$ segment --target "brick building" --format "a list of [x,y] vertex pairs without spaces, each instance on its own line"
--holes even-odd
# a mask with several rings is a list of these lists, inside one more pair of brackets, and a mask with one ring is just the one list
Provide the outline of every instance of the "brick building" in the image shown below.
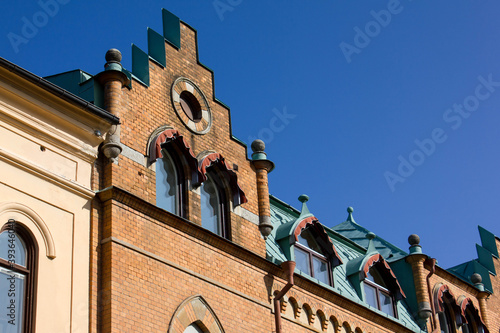
[[[348,208],[347,220],[332,228],[325,227],[307,208],[307,195],[300,196],[301,211],[269,195],[267,176],[274,168],[261,141],[252,142],[252,159],[247,159],[247,146],[232,135],[229,109],[214,96],[213,72],[199,62],[195,30],[164,9],[162,35],[148,28],[148,53],[132,45],[132,70],[123,69],[120,51],[112,49],[106,53],[105,70],[94,76],[79,70],[40,79],[6,61],[0,62],[2,139],[0,154],[2,161],[2,176],[0,202],[3,230],[0,236],[1,274],[13,277],[24,296],[17,299],[17,315],[25,319],[14,328],[0,313],[0,332],[368,332],[500,332],[497,271],[500,267],[498,256],[499,238],[479,227],[482,245],[477,245],[478,258],[448,270],[435,265],[435,261],[424,254],[417,235],[410,236],[408,253],[355,223],[352,208]],[[9,228],[14,230],[16,246],[25,250],[28,263],[13,266],[8,262]],[[45,292],[56,288],[55,283],[65,286],[53,297]],[[13,125],[13,109],[20,124],[32,121],[29,125]],[[10,284],[1,285],[0,292],[7,294]],[[50,306],[56,296],[59,306]]]

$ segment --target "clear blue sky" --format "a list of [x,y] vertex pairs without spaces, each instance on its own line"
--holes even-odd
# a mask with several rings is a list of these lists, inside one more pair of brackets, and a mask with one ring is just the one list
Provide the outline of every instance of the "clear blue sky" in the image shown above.
[[[1,12],[1,56],[38,75],[44,76],[79,68],[95,75],[103,69],[105,51],[113,47],[122,50],[124,67],[131,68],[131,42],[146,50],[146,27],[162,32],[161,8],[167,9],[198,30],[200,61],[215,71],[216,97],[231,107],[233,134],[248,144],[260,134],[267,143],[268,157],[277,164],[270,178],[270,193],[299,208],[297,197],[303,193],[310,195],[309,208],[324,225],[332,226],[346,220],[346,206],[353,206],[355,221],[403,249],[408,250],[407,238],[412,232],[420,235],[424,253],[437,258],[440,265],[446,268],[477,257],[474,244],[479,241],[478,224],[500,235],[499,216],[500,160],[497,147],[500,139],[500,31],[498,21],[500,2],[463,0],[440,2],[428,0],[374,1],[291,1],[210,0],[146,1],[60,1],[58,8],[43,5],[52,1],[11,1]],[[24,25],[38,23],[37,31],[27,30]],[[277,115],[289,114],[285,119],[273,120]],[[14,34],[25,39],[13,43]],[[44,6],[52,15],[40,14]]]

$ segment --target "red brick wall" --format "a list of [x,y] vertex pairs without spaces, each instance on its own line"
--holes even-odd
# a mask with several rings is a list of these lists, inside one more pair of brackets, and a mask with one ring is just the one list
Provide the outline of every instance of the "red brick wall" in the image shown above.
[[[496,332],[494,333],[500,332],[500,276],[499,278],[500,270],[500,260],[497,258],[493,258],[495,268],[497,275],[495,276],[490,274],[490,276],[494,293],[488,298],[487,303],[488,312],[489,328],[490,333]],[[497,237],[496,241],[497,247],[500,253],[500,240]]]

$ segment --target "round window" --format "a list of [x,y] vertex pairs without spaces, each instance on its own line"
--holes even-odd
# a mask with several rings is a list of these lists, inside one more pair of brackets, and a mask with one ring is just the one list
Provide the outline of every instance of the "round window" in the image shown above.
[[212,115],[208,101],[203,93],[198,86],[188,79],[183,77],[179,77],[174,82],[171,89],[171,96],[175,112],[188,129],[197,134],[204,134],[209,131],[212,123]]
[[194,95],[187,91],[183,91],[180,95],[179,100],[181,107],[183,111],[188,117],[188,118],[196,123],[202,120],[202,110],[200,104]]

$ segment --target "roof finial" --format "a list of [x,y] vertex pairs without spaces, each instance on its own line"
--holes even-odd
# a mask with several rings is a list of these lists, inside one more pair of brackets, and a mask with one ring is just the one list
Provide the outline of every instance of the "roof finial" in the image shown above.
[[410,254],[418,253],[422,253],[422,251],[420,243],[420,237],[416,234],[411,234],[408,238],[408,242],[410,245]]
[[298,199],[302,204],[301,213],[300,215],[302,216],[310,213],[309,211],[306,203],[309,199],[309,197],[307,195],[303,194],[299,196]]
[[122,59],[122,55],[120,51],[118,49],[112,48],[107,51],[105,56],[106,62],[105,66],[104,64],[105,70],[114,70],[121,71],[122,69],[121,61]]
[[471,282],[473,283],[475,287],[481,291],[484,291],[484,285],[482,282],[482,277],[480,274],[476,273],[474,273],[470,278]]
[[352,222],[354,222],[355,224],[355,222],[352,215],[353,211],[353,207],[349,206],[347,209],[348,215],[349,213],[347,220],[347,221]]
[[365,237],[369,240],[368,248],[367,249],[367,253],[370,253],[378,251],[376,249],[373,241],[376,237],[376,235],[372,232],[368,232]]

